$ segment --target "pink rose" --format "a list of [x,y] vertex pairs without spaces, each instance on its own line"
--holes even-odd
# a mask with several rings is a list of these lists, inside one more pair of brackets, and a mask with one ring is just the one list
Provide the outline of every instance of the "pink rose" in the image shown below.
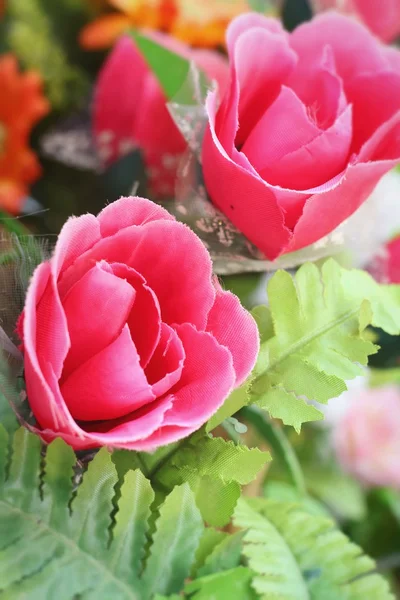
[[400,34],[400,5],[399,0],[313,0],[316,10],[334,9],[357,17],[377,36],[385,42],[391,41]]
[[343,467],[364,483],[375,486],[388,486],[400,489],[400,389],[396,386],[391,385],[381,388],[375,388],[362,391],[355,397],[344,415],[337,425],[334,435],[334,442],[337,455]]
[[23,322],[23,342],[25,377],[29,405],[38,423],[39,433],[47,442],[59,435],[77,450],[104,445],[147,451],[182,438],[199,428],[222,404],[230,392],[247,378],[255,362],[259,345],[257,328],[253,319],[241,306],[236,296],[222,290],[212,279],[212,264],[207,251],[193,232],[184,225],[175,221],[164,209],[143,198],[124,198],[106,207],[97,217],[89,214],[68,220],[60,233],[53,257],[36,269],[27,294]]
[[203,162],[205,182],[212,201],[269,259],[305,247],[324,237],[355,211],[370,194],[381,177],[400,160],[400,53],[379,43],[361,24],[343,16],[328,12],[300,26],[290,35],[284,31],[278,21],[255,14],[245,14],[234,20],[226,32],[231,70],[231,84],[219,107],[216,93],[209,94],[207,105],[209,124],[203,147]]
[[[152,194],[158,197],[167,197],[173,195],[177,170],[181,158],[187,147],[185,140],[172,119],[166,106],[166,99],[160,85],[130,37],[124,36],[119,40],[100,73],[96,87],[93,114],[93,126],[95,142],[105,167],[137,146],[142,150]],[[210,78],[216,80],[221,90],[225,89],[229,75],[228,64],[222,56],[215,52],[204,50],[192,50],[184,44],[168,36],[152,32],[149,36],[155,41],[187,59],[193,60]]]
[[396,284],[400,284],[400,236],[387,243],[373,260],[368,269],[375,278],[378,281],[382,283]]

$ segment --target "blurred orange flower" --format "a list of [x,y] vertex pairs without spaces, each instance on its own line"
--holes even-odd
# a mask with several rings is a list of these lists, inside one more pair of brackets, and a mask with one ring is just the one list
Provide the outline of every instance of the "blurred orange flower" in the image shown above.
[[126,30],[131,27],[137,27],[154,29],[166,32],[179,39],[193,46],[202,47],[213,47],[224,44],[225,31],[228,23],[236,16],[241,13],[249,10],[248,0],[109,0],[109,4],[120,11],[104,15],[85,27],[81,32],[80,43],[86,49],[98,49],[108,47]]
[[11,53],[0,56],[0,208],[15,213],[19,211],[21,203],[27,191],[27,186],[40,176],[40,166],[35,154],[29,147],[29,138],[32,127],[49,111],[49,105],[42,93],[42,82],[40,76],[34,72],[20,73],[17,60]]

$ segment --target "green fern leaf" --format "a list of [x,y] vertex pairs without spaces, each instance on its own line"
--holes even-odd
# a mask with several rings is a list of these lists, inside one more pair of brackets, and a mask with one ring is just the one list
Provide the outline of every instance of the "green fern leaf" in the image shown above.
[[249,483],[254,480],[260,470],[271,458],[270,454],[255,448],[251,449],[243,445],[236,445],[221,438],[213,438],[200,431],[186,442],[157,473],[157,481],[168,489],[172,486],[188,482],[195,495],[197,505],[200,509],[203,519],[209,524],[216,527],[222,527],[228,523],[240,494],[241,486]]
[[161,594],[172,594],[181,590],[185,579],[189,576],[191,567],[195,558],[195,554],[204,528],[200,514],[193,502],[193,496],[188,483],[174,489],[160,509],[160,515],[156,525],[156,531],[153,537],[151,551],[143,577],[146,596],[150,598],[157,592]]
[[[44,458],[39,438],[20,428],[14,436],[13,451],[9,460],[7,435],[0,425],[0,594],[6,599],[27,597],[31,600],[56,597],[60,600],[72,600],[77,597],[83,600],[151,600],[156,593],[165,594],[180,592],[194,562],[195,554],[204,526],[189,486],[185,485],[174,489],[160,508],[159,516],[150,514],[155,495],[150,484],[140,471],[126,473],[124,481],[116,494],[117,473],[109,452],[105,448],[97,453],[73,492],[74,453],[63,441],[57,440],[48,446]],[[150,518],[155,517],[155,534],[149,544]],[[145,560],[145,548],[149,559]]]
[[186,595],[191,600],[226,600],[230,599],[245,600],[257,600],[259,597],[251,586],[253,574],[249,568],[239,566],[231,570],[206,576],[198,579],[188,584],[185,589]]
[[253,587],[263,600],[279,598],[283,600],[372,600],[393,600],[386,580],[374,573],[375,563],[366,556],[339,531],[331,520],[311,514],[295,504],[263,499],[256,499],[251,501],[240,500],[236,509],[234,523],[239,527],[246,529],[243,552],[247,559],[249,566],[255,574],[252,583]]
[[262,345],[251,388],[251,401],[299,431],[303,422],[322,419],[322,413],[307,400],[325,403],[330,399],[339,395],[346,389],[345,381],[353,378],[362,373],[362,366],[367,364],[368,356],[377,352],[377,347],[363,335],[365,328],[370,324],[379,327],[392,334],[400,334],[400,294],[398,286],[384,286],[377,284],[366,272],[342,269],[334,260],[330,259],[319,269],[313,264],[302,265],[293,278],[288,272],[278,271],[270,280],[268,286],[269,307],[259,307],[254,314],[260,328]]

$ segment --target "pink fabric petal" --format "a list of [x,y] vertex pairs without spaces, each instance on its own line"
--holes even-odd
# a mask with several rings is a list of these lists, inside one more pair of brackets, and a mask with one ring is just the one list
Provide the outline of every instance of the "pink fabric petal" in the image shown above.
[[103,259],[110,263],[121,262],[133,268],[141,274],[157,297],[161,308],[162,320],[168,324],[190,322],[200,329],[204,329],[209,311],[214,301],[215,292],[211,282],[212,264],[208,253],[199,239],[187,226],[174,221],[154,221],[139,227],[135,226],[124,229],[114,236],[104,239],[89,252],[81,256],[72,269],[66,272],[60,284],[60,288],[68,288],[78,279],[96,262]]
[[130,334],[129,328],[126,324],[117,339],[104,349],[77,368],[61,385],[61,393],[72,416],[77,420],[90,421],[97,421],[118,418],[140,408],[155,399],[139,361],[139,357]]
[[69,376],[72,371],[114,341],[120,334],[130,313],[135,297],[135,290],[128,282],[115,276],[109,266],[103,263],[98,263],[85,274],[69,291],[63,302],[64,309],[68,324],[68,330],[71,342],[71,347],[64,364],[63,379]]
[[344,81],[345,91],[347,82],[357,75],[364,72],[378,72],[385,68],[387,62],[381,45],[364,26],[352,19],[332,12],[323,14],[300,26],[293,32],[290,38],[290,45],[300,58],[297,68],[299,78],[307,78],[312,65],[320,61],[326,46],[330,46],[333,50],[337,72]]
[[[58,378],[61,376],[65,358],[70,348],[70,340],[65,315],[59,298],[57,289],[53,277],[50,276],[46,287],[35,308],[29,307],[31,311],[36,310],[36,315],[37,325],[35,342],[35,349],[39,363],[43,373],[46,373],[50,365]],[[27,331],[24,323],[24,333]],[[42,279],[42,275],[36,276]]]
[[159,205],[144,198],[138,197],[124,197],[108,205],[101,211],[97,217],[100,227],[101,237],[107,237],[112,236],[120,231],[120,230],[133,225],[142,225],[151,221],[164,220],[175,220],[175,218],[166,210]]
[[84,252],[92,247],[101,239],[99,223],[96,217],[90,214],[86,214],[79,217],[70,217],[63,226],[57,240],[56,245],[51,262],[52,268],[52,272],[57,280],[60,272],[71,266],[76,259]]
[[207,100],[207,109],[209,117],[210,129],[206,132],[202,152],[204,176],[207,189],[214,204],[262,251],[271,259],[279,255],[287,245],[291,237],[291,232],[285,227],[283,211],[279,206],[274,194],[261,178],[232,160],[222,145],[215,131],[216,107],[217,98],[214,94],[210,94]]
[[381,39],[386,42],[390,41],[400,34],[400,8],[398,0],[380,0],[377,4],[376,0],[352,0],[355,9],[361,17],[365,24]]
[[182,342],[174,329],[163,323],[161,330],[161,337],[157,348],[150,362],[145,371],[148,382],[152,385],[152,390],[155,396],[160,396],[168,392],[180,379],[185,359],[185,354]]
[[149,437],[136,441],[129,445],[123,446],[125,447],[140,452],[151,452],[160,447],[180,440],[188,436],[196,430],[196,427],[191,427],[187,428],[175,426],[163,426],[154,431]]
[[284,37],[288,37],[288,33],[284,29],[281,22],[277,19],[268,17],[256,12],[247,12],[249,13],[244,13],[233,19],[229,25],[226,32],[226,39],[229,55],[231,60],[233,58],[237,41],[241,35],[250,29],[257,28],[263,29],[271,33],[278,34]]
[[232,356],[234,369],[236,374],[235,387],[239,386],[247,379],[255,364],[258,354],[260,342],[259,341],[259,335],[257,326],[251,314],[243,308],[237,296],[229,292],[218,291],[215,302],[210,312],[207,325],[207,331],[217,340],[219,344],[228,348]]
[[101,423],[88,423],[84,425],[87,436],[91,441],[93,448],[93,441],[97,446],[106,445],[117,448],[121,448],[134,449],[134,443],[146,438],[156,432],[162,424],[164,414],[172,405],[172,398],[169,396],[165,396],[120,419],[105,421]]
[[381,161],[392,161],[399,162],[400,158],[400,111],[397,111],[388,121],[384,123],[377,129],[369,140],[363,145],[357,158],[358,162]]
[[347,93],[349,101],[353,104],[353,112],[354,116],[353,127],[353,135],[352,152],[358,152],[363,144],[369,139],[379,126],[388,121],[400,108],[400,69],[399,72],[387,71],[372,74],[368,73],[361,74],[353,78],[351,82],[348,86]]
[[288,86],[292,88],[296,94],[307,107],[312,118],[320,128],[325,129],[330,127],[345,109],[348,103],[343,88],[343,83],[341,79],[337,74],[333,52],[331,46],[325,46],[320,62],[316,62],[310,69],[306,78],[299,76],[299,71],[295,69],[291,75],[288,82]]
[[135,130],[142,116],[145,105],[144,93],[147,79],[152,76],[147,65],[130,37],[124,36],[118,42],[101,69],[96,85],[93,112],[93,124],[95,140],[104,164],[109,164],[123,154],[123,147],[128,145],[133,146],[135,138]]
[[383,124],[363,146],[357,158],[357,163],[349,166],[340,184],[334,187],[330,191],[314,194],[306,202],[303,213],[294,231],[294,237],[288,251],[296,250],[311,244],[323,237],[335,228],[357,210],[369,196],[382,176],[396,165],[400,159],[400,110],[387,122]]
[[233,388],[236,376],[233,366],[233,360],[230,351],[225,347],[220,345],[213,336],[208,333],[197,331],[191,324],[176,325],[176,330],[183,344],[186,357],[181,378],[171,392],[174,397],[172,408],[166,412],[163,425],[176,425],[184,427],[199,427],[207,421],[217,410],[222,404]]
[[[273,185],[289,187],[296,190],[308,190],[328,182],[336,176],[344,171],[348,163],[352,137],[352,106],[350,105],[329,129],[322,132],[308,143],[297,150],[284,156],[277,163],[272,163],[260,172],[261,177]],[[286,224],[289,220],[292,203],[281,202],[286,211]]]
[[143,369],[147,366],[159,342],[161,334],[161,316],[160,307],[156,295],[146,283],[145,279],[135,270],[120,263],[112,263],[111,267],[114,274],[128,282],[135,290],[135,299],[127,321],[135,346],[140,357],[140,363]]
[[[273,174],[274,168],[284,156],[297,150],[307,144],[320,135],[321,131],[317,125],[310,118],[305,106],[291,89],[283,86],[279,95],[254,128],[243,146],[242,151],[259,172],[266,168],[269,174]],[[293,188],[289,180],[283,185],[287,188]],[[269,183],[278,183],[269,179]]]
[[306,201],[303,213],[295,228],[293,242],[286,251],[292,251],[300,249],[313,243],[324,237],[355,212],[370,195],[378,182],[383,175],[396,165],[399,159],[372,163],[360,163],[349,167],[341,184],[330,191],[323,194],[314,194]]
[[53,380],[57,381],[53,368],[47,356],[38,356],[44,349],[43,342],[37,345],[37,337],[40,329],[45,330],[41,333],[55,339],[59,338],[61,342],[68,338],[66,323],[57,333],[49,322],[50,328],[40,321],[37,312],[37,307],[44,296],[45,290],[49,289],[51,278],[51,269],[49,263],[42,263],[35,271],[28,289],[25,303],[24,322],[24,365],[27,393],[30,406],[36,418],[42,427],[58,431],[66,424],[70,425],[73,432],[75,424],[65,407],[64,402],[54,395],[51,383]]
[[282,85],[287,79],[296,64],[296,54],[291,50],[286,38],[279,34],[270,32],[262,28],[253,28],[239,35],[235,45],[234,56],[234,70],[231,76],[237,77],[240,89],[239,112],[239,120],[240,126],[236,141],[239,146],[244,141],[267,109],[278,96]]
[[145,439],[159,429],[165,413],[172,405],[172,397],[164,397],[122,418],[98,423],[83,423],[84,429],[80,427],[69,417],[71,421],[60,429],[53,430],[49,428],[42,430],[35,429],[35,433],[39,434],[48,444],[59,436],[76,450],[90,449],[105,445],[114,448],[135,449],[135,441]]

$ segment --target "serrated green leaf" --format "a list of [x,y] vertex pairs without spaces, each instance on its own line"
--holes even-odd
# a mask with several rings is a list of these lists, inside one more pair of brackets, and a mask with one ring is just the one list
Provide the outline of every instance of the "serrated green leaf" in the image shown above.
[[225,532],[217,530],[212,527],[207,527],[204,531],[199,543],[197,550],[196,549],[195,561],[192,567],[191,577],[194,578],[198,572],[198,571],[204,564],[207,558],[218,544],[226,538],[229,534]]
[[240,566],[232,570],[206,576],[189,583],[185,588],[185,592],[190,600],[225,600],[229,599],[246,600],[256,600],[259,598],[252,588],[251,583],[253,574],[249,568]]
[[86,600],[148,600],[141,576],[145,565],[144,550],[148,550],[146,585],[152,588],[163,588],[162,594],[182,590],[183,580],[189,573],[203,528],[203,524],[188,485],[177,489],[166,499],[156,523],[156,532],[153,545],[148,541],[149,521],[154,494],[149,483],[139,471],[127,473],[116,504],[115,497],[116,472],[108,451],[104,449],[98,452],[76,484],[76,491],[72,491],[72,466],[75,461],[74,454],[64,442],[57,440],[49,445],[42,459],[40,439],[22,429],[15,434],[13,446],[14,451],[9,462],[5,432],[0,433],[0,462],[8,476],[0,485],[0,594],[6,599],[27,597],[31,600],[56,597],[60,600],[71,600],[76,597]]
[[144,588],[146,596],[150,598],[156,593],[167,595],[175,593],[181,590],[184,580],[189,576],[191,567],[194,561],[196,549],[204,529],[199,510],[195,506],[193,495],[188,483],[174,489],[160,508],[160,514],[156,524],[156,531],[153,537],[150,556],[147,562],[143,577]]
[[225,420],[233,415],[250,402],[249,382],[247,382],[232,392],[215,414],[211,417],[206,426],[206,431],[209,432],[213,430]]
[[323,414],[308,401],[325,403],[330,399],[339,395],[346,389],[345,381],[362,374],[362,365],[366,365],[369,356],[377,351],[377,347],[365,336],[364,329],[370,324],[380,327],[392,334],[400,332],[400,293],[397,286],[383,286],[377,283],[364,271],[346,270],[330,258],[319,270],[315,264],[303,264],[293,278],[288,272],[279,271],[269,280],[268,287],[269,309],[259,309],[255,312],[261,331],[262,344],[250,391],[251,400],[288,425],[292,425],[298,432],[303,422],[321,419]]
[[84,551],[96,557],[103,557],[109,541],[109,532],[110,514],[112,510],[112,501],[114,494],[113,488],[117,481],[116,469],[107,450],[103,447],[90,463],[86,475],[78,489],[71,506],[72,513],[71,524],[71,536]]
[[220,477],[224,482],[235,481],[243,486],[250,483],[256,476],[259,471],[271,458],[269,452],[264,452],[256,448],[249,448],[243,445],[236,445],[232,442],[219,438],[213,438],[205,435],[200,439],[195,439],[180,452],[176,453],[170,463],[170,467],[183,471],[188,474],[192,472],[198,476],[207,475],[211,477]]
[[339,600],[393,600],[388,584],[384,578],[373,573],[375,566],[374,562],[361,552],[360,548],[349,542],[345,535],[335,528],[334,523],[329,519],[309,514],[296,504],[280,502],[264,499],[258,499],[247,501],[241,499],[236,508],[234,521],[236,526],[244,528],[246,532],[244,539],[244,553],[254,574],[252,585],[264,600],[279,598],[283,600],[320,600],[322,591],[327,592],[327,598]]
[[40,451],[41,443],[39,438],[29,434],[27,430],[20,428],[14,435],[12,460],[6,486],[4,492],[4,497],[6,501],[26,512],[34,511],[40,504],[39,483]]
[[254,394],[257,394],[255,404],[266,411],[275,418],[280,419],[286,425],[293,426],[296,431],[300,432],[302,423],[321,420],[323,419],[323,413],[314,406],[308,403],[302,398],[297,396],[292,392],[287,392],[282,386],[267,388],[265,392],[261,393],[256,391],[257,387],[263,384],[262,380],[255,385]]
[[46,458],[46,467],[43,479],[42,495],[48,522],[52,526],[58,525],[59,531],[68,532],[68,523],[70,515],[69,504],[73,487],[73,477],[74,473],[73,468],[76,462],[76,458],[72,449],[64,442],[60,439],[56,439],[48,448]]
[[219,543],[215,547],[206,559],[204,565],[199,570],[197,575],[200,577],[232,569],[240,565],[241,560],[244,532],[240,531],[228,536]]
[[240,485],[246,485],[252,481],[260,470],[271,457],[268,452],[263,452],[256,448],[251,449],[243,445],[236,445],[221,438],[213,438],[200,432],[185,443],[165,464],[157,473],[157,481],[168,490],[173,486],[188,482],[195,495],[197,504],[201,511],[204,520],[210,525],[221,527],[228,523],[237,500],[240,495]]
[[234,481],[225,482],[220,477],[210,477],[206,475],[199,477],[191,473],[188,476],[188,481],[195,495],[196,503],[201,512],[203,520],[208,524],[217,527],[224,527],[229,523],[238,499],[240,497],[241,489],[240,485]]
[[138,586],[141,573],[141,565],[147,540],[148,522],[151,512],[150,508],[155,496],[149,481],[138,471],[128,471],[121,489],[121,496],[118,503],[118,511],[115,518],[115,526],[113,530],[113,541],[110,551],[110,567],[117,577],[121,578],[133,587]]

